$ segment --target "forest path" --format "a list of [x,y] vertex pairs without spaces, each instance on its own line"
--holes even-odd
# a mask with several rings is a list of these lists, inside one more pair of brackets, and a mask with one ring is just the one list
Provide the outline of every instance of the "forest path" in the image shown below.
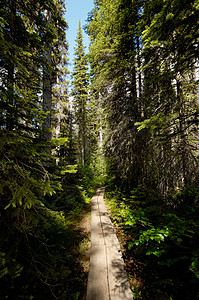
[[86,300],[132,300],[133,298],[127,274],[125,270],[124,263],[121,253],[121,249],[108,213],[104,200],[104,196],[105,188],[101,188],[97,190],[96,194],[91,201],[91,249],[89,273],[88,280]]

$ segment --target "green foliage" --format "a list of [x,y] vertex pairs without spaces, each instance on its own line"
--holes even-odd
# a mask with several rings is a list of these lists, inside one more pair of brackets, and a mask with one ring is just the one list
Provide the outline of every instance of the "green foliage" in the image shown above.
[[[132,213],[127,216],[128,221],[124,224],[132,227],[137,226],[137,224],[144,226],[147,229],[139,231],[139,239],[133,239],[133,241],[129,243],[129,249],[135,246],[142,248],[147,248],[146,255],[154,255],[159,257],[163,255],[163,260],[159,259],[158,263],[162,265],[164,264],[168,266],[175,263],[179,260],[190,259],[194,259],[188,256],[193,255],[190,250],[190,245],[186,246],[183,246],[183,241],[187,238],[191,240],[189,241],[195,243],[197,236],[197,230],[199,223],[192,220],[188,220],[182,217],[179,217],[175,214],[168,214],[162,215],[162,225],[157,227],[153,226],[147,219],[144,215],[144,211],[141,211],[141,213],[134,211],[132,215]],[[170,249],[175,246],[173,245],[186,248],[185,254],[183,256],[183,252],[181,249],[182,256],[178,257],[174,256],[173,261],[171,257],[171,259],[165,258],[164,254],[170,255]],[[189,249],[190,252],[189,255],[187,254]]]
[[73,173],[73,174],[77,173],[77,165],[68,165],[63,169],[62,167],[61,173],[60,171],[61,175],[65,175],[67,173]]
[[[112,213],[113,221],[119,224],[126,236],[124,245],[125,249],[125,256],[128,264],[128,259],[132,260],[132,256],[134,263],[132,266],[132,277],[140,276],[145,279],[143,288],[135,288],[136,299],[161,299],[177,299],[178,295],[183,295],[184,299],[195,299],[198,293],[198,275],[199,270],[198,255],[198,230],[199,226],[198,215],[198,188],[195,186],[187,186],[178,197],[182,200],[174,211],[172,206],[165,204],[172,202],[156,196],[156,202],[154,198],[156,194],[144,186],[140,186],[131,191],[131,195],[124,195],[119,191],[107,193],[107,201]],[[145,265],[142,275],[137,271],[134,270],[134,265],[138,261]],[[190,206],[187,197],[191,197],[192,201]],[[185,286],[182,292],[182,286]]]
[[[80,233],[74,229],[74,223],[77,222],[79,212],[68,214],[37,206],[23,212],[20,208],[15,212],[9,208],[5,212],[0,215],[2,219],[0,225],[2,235],[0,241],[1,248],[0,257],[1,268],[0,269],[1,297],[7,298],[33,297],[33,299],[49,298],[52,299],[56,297],[60,299],[73,299],[73,295],[82,295],[83,291],[83,287],[84,275],[81,264],[78,260],[78,249],[82,239]],[[5,227],[9,217],[9,223],[12,228]]]
[[133,293],[134,300],[135,299],[143,300],[142,299],[141,292],[138,287],[139,286],[135,286],[132,293]]
[[93,196],[97,189],[98,188],[105,185],[106,181],[106,177],[103,170],[102,160],[100,159],[96,161],[94,159],[93,162],[89,165],[85,165],[84,167],[80,168],[80,172],[81,176],[80,183],[81,184],[83,189],[85,190],[88,195],[89,196]]
[[155,133],[162,137],[166,139],[168,139],[168,133],[165,137],[165,134],[168,129],[168,128],[173,126],[177,123],[179,122],[178,116],[177,114],[173,114],[165,115],[162,113],[158,113],[158,114],[153,116],[149,119],[146,119],[142,122],[136,122],[135,125],[136,126],[138,127],[137,130],[140,131],[144,129],[148,129],[151,134],[153,134]]
[[68,138],[53,138],[53,140],[52,138],[50,142],[51,144],[51,145],[55,147],[64,145],[68,140]]
[[23,267],[22,267],[17,263],[16,259],[8,258],[4,252],[0,252],[0,268],[1,266],[0,273],[0,281],[5,275],[5,277],[9,277],[12,280],[14,280],[20,276],[23,269]]

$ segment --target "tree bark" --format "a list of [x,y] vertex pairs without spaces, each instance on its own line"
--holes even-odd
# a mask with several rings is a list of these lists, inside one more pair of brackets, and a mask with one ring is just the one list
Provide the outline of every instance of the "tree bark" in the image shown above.
[[[51,62],[52,64],[51,56],[51,52],[52,52],[51,48],[51,44],[47,43],[44,55],[43,77],[43,110],[46,114],[44,121],[42,125],[42,129],[43,131],[42,136],[44,140],[49,141],[51,140],[51,122],[52,102],[52,79]],[[45,12],[45,15],[47,19],[47,23],[50,24],[51,22],[51,12]],[[46,150],[47,154],[51,153],[50,145]]]
[[[14,124],[13,107],[15,103],[14,102],[14,67],[15,69],[14,62],[14,57],[15,55],[13,47],[12,48],[10,51],[10,58],[8,64],[7,71],[8,69],[8,76],[7,85],[8,91],[7,89],[8,94],[8,98],[7,115],[7,129],[9,130],[13,130],[14,128]],[[16,1],[14,0],[10,3],[11,15],[10,30],[10,34],[9,36],[11,44],[14,45],[15,45],[15,29],[16,23]]]

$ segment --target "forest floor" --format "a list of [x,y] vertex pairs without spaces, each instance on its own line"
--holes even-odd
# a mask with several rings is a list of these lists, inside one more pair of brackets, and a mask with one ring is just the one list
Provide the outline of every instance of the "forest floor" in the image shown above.
[[85,208],[84,209],[81,213],[80,220],[78,224],[77,225],[77,229],[78,229],[82,232],[83,236],[86,236],[86,238],[81,241],[80,248],[81,252],[84,258],[83,263],[84,271],[88,273],[89,267],[90,252],[91,246],[91,213],[90,204],[86,204]]
[[78,220],[75,227],[76,227],[77,232],[78,231],[81,238],[81,241],[79,245],[79,261],[82,267],[82,271],[84,274],[83,279],[83,283],[84,291],[81,300],[85,300],[86,298],[87,283],[88,279],[89,267],[90,258],[91,244],[91,207],[90,202],[85,203],[85,204],[83,209],[76,220],[78,219]]
[[[105,198],[105,203],[107,207],[108,213],[110,216],[113,226],[114,229],[120,245],[122,254],[124,261],[126,271],[129,279],[130,285],[132,291],[137,290],[137,288],[141,288],[143,285],[143,279],[139,276],[142,272],[143,266],[142,262],[136,261],[135,261],[133,257],[129,257],[127,248],[130,237],[125,233],[123,228],[116,222],[114,222],[114,220],[112,216],[112,212],[108,201]],[[133,277],[132,275],[133,272]]]

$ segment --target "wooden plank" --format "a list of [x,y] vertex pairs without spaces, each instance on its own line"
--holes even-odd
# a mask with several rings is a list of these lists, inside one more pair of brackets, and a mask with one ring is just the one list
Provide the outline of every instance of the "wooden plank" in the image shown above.
[[103,195],[100,195],[98,198],[99,212],[102,214],[108,214],[108,212],[105,204]]
[[119,250],[120,248],[119,243],[114,229],[111,221],[109,216],[103,216],[105,215],[101,216],[101,223],[104,239],[105,244],[108,246],[110,246],[114,245],[118,247]]
[[133,298],[127,274],[125,270],[124,262],[122,257],[119,243],[105,205],[104,198],[104,189],[102,188],[97,191],[96,195],[92,198],[91,205],[91,249],[90,264],[86,300],[132,300]]
[[103,232],[102,231],[101,221],[99,213],[98,201],[98,197],[93,197],[91,201],[91,244],[104,244]]
[[89,275],[88,279],[87,294],[86,299],[89,300],[109,300],[109,293],[107,277],[107,267],[106,252],[105,245],[92,245],[90,263]]
[[133,298],[132,293],[130,287],[129,281],[125,268],[123,259],[121,255],[121,251],[119,249],[118,251],[118,246],[110,246],[108,247],[107,248],[107,253],[108,273],[108,281],[109,288],[110,300],[132,300]]

